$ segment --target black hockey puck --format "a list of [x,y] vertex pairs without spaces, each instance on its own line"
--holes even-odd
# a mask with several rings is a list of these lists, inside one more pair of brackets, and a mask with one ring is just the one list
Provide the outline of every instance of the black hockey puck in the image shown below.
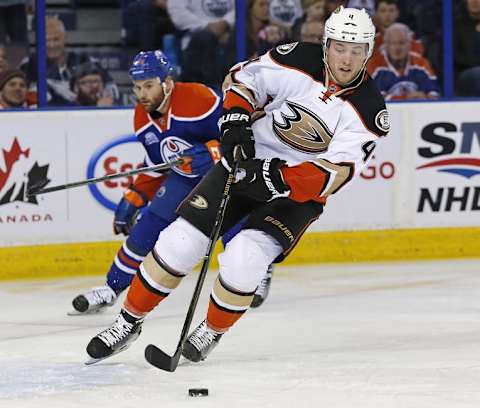
[[188,392],[189,396],[199,397],[200,396],[208,396],[208,389],[206,388],[191,388],[193,389],[189,389]]

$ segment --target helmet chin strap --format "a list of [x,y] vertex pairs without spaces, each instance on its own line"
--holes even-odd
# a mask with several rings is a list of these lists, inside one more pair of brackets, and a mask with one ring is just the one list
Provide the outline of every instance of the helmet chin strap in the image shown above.
[[168,90],[165,82],[161,82],[161,81],[159,77],[158,79],[161,83],[162,88],[164,93],[164,97],[161,103],[157,109],[156,110],[161,113],[163,113],[162,111],[169,99],[173,90],[173,86]]
[[323,57],[323,61],[326,68],[326,73],[325,84],[328,88],[328,83],[330,82],[330,78],[337,84],[342,86],[343,89],[333,94],[334,96],[338,96],[343,93],[359,86],[361,82],[356,85],[350,88],[349,85],[355,82],[359,77],[364,75],[366,69],[366,65],[369,58],[367,57],[363,63],[362,67],[352,80],[345,84],[341,84],[335,76],[329,65],[325,49],[324,48]]
[[329,76],[336,83],[340,85],[344,88],[349,88],[349,85],[356,81],[360,76],[364,74],[366,68],[366,64],[368,60],[368,57],[363,63],[362,67],[355,76],[355,77],[346,84],[341,84],[335,76],[328,63],[325,55],[323,60],[326,68],[327,74],[326,83],[328,84],[329,80]]

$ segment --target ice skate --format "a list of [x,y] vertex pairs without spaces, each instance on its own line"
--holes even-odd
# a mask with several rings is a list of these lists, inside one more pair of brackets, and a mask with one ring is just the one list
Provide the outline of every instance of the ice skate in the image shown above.
[[217,345],[223,334],[217,333],[209,328],[208,328],[205,319],[188,337],[183,347],[182,354],[186,359],[194,362],[198,362],[205,359]]
[[262,279],[254,295],[252,302],[250,306],[253,308],[257,308],[262,305],[268,296],[271,284],[272,277],[273,273],[273,265],[271,264],[268,268],[266,274]]
[[67,315],[82,315],[96,313],[106,309],[106,308],[111,306],[117,301],[117,295],[110,286],[106,285],[93,288],[91,290],[79,295],[73,299],[72,304],[74,310]]
[[136,319],[126,312],[122,310],[113,325],[100,333],[91,340],[87,346],[86,350],[91,359],[84,364],[88,365],[93,364],[127,349],[140,335],[143,321],[143,319]]

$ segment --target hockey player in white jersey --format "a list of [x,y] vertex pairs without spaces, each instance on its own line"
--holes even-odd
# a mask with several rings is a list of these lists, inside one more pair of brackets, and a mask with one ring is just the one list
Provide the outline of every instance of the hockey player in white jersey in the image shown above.
[[204,360],[223,335],[249,308],[253,295],[269,264],[285,259],[311,223],[319,217],[329,196],[339,192],[360,174],[373,152],[378,140],[388,133],[389,121],[383,98],[364,68],[373,51],[375,32],[371,19],[365,11],[339,7],[326,22],[323,46],[311,43],[294,43],[280,46],[260,57],[235,67],[228,77],[220,126],[224,158],[206,176],[178,208],[179,218],[161,232],[154,249],[147,255],[132,283],[120,315],[112,326],[93,338],[87,346],[87,352],[93,359],[104,358],[121,350],[138,337],[145,316],[173,291],[205,254],[228,173],[235,157],[241,156],[235,184],[226,211],[222,229],[226,230],[245,216],[249,216],[243,228],[228,244],[219,258],[219,274],[211,291],[207,316],[189,336],[183,347],[183,355],[191,361]]

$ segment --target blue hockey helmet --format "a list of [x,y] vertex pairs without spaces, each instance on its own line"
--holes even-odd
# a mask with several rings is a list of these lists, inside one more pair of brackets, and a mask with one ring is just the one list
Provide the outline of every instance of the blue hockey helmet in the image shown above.
[[132,64],[129,70],[129,75],[132,81],[141,80],[157,77],[163,82],[167,76],[171,75],[172,71],[171,65],[164,53],[160,50],[153,51],[140,51],[134,58]]

